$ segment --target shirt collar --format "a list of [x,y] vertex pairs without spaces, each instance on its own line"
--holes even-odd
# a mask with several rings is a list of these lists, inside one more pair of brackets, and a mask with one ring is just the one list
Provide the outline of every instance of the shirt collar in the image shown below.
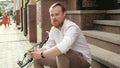
[[65,24],[67,20],[65,19],[63,24],[62,27],[58,28],[56,28],[60,30],[64,29]]

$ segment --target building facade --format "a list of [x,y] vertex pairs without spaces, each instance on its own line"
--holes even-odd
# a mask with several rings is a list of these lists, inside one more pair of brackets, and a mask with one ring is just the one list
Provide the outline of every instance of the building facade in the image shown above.
[[[51,27],[49,13],[48,11],[50,6],[51,5],[56,2],[60,2],[64,5],[67,10],[67,18],[75,22],[83,31],[85,35],[88,42],[89,43],[96,45],[99,47],[109,51],[112,51],[113,53],[117,53],[117,56],[120,56],[120,43],[119,43],[115,41],[120,41],[120,21],[119,23],[120,17],[120,0],[15,0],[14,15],[15,13],[16,21],[16,25],[21,31],[26,38],[28,38],[30,42],[39,42],[46,37],[45,32],[50,30]],[[104,58],[101,58],[102,57],[95,55],[97,54],[93,52],[92,55],[94,56],[93,58],[93,62],[92,67],[95,68],[107,68],[112,66],[112,68],[115,68],[120,67],[117,63],[120,62],[119,60],[114,62],[109,61]],[[110,36],[114,34],[115,39],[114,40],[112,36]],[[110,60],[115,60],[112,58],[110,58]],[[106,32],[105,34],[100,34],[103,33]],[[103,57],[106,55],[104,53]],[[95,48],[91,49],[93,51],[94,49]],[[94,31],[92,30],[96,30],[97,31]],[[102,50],[103,51],[98,51],[100,52],[104,51]],[[118,59],[117,57],[114,58]],[[94,34],[97,33],[97,35]],[[108,35],[110,37],[107,37]],[[111,54],[111,53],[112,52],[108,53]],[[105,36],[106,34],[107,36]],[[96,37],[98,38],[95,38]],[[113,40],[110,40],[111,39]]]

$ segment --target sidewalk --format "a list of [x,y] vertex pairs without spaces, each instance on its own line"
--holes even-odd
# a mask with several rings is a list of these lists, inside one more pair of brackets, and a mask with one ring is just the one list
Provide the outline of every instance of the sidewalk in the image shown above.
[[21,31],[16,29],[15,24],[14,24],[10,25],[10,26],[6,28],[2,25],[0,25],[0,68],[21,68],[17,65],[17,61],[22,59],[25,52],[32,47],[28,40],[26,39]]

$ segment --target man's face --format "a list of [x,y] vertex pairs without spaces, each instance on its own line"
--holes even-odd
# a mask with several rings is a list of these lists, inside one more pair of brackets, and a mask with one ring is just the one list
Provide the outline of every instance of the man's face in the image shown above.
[[50,14],[51,24],[57,28],[61,27],[63,24],[65,17],[65,11],[63,14],[61,7],[59,6],[57,6],[51,9],[50,10]]

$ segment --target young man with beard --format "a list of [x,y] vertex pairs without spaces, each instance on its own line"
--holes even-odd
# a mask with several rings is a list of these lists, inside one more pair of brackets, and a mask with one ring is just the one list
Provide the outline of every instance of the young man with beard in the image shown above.
[[44,65],[49,66],[51,68],[89,68],[91,63],[91,59],[90,50],[85,39],[84,35],[82,33],[80,28],[75,23],[71,21],[66,19],[65,16],[66,18],[66,11],[63,5],[57,2],[58,3],[54,3],[49,9],[50,17],[51,21],[51,25],[52,23],[53,27],[51,27],[51,29],[49,33],[49,38],[46,44],[42,48],[38,49],[33,49],[30,53],[31,55],[34,59],[34,67],[37,68],[44,68]]

